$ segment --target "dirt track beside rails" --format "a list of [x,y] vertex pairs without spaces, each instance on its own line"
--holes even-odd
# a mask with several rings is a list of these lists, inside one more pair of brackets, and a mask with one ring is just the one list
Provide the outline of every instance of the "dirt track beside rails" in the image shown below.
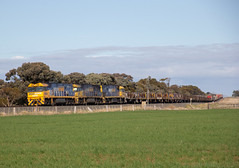
[[224,105],[231,104],[239,104],[239,97],[228,97],[224,98],[219,101],[218,100],[218,104],[226,104]]

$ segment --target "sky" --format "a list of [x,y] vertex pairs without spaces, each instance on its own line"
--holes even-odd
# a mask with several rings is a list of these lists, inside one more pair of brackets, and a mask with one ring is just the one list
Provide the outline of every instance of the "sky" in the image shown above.
[[19,67],[25,62],[44,62],[53,70],[68,74],[72,72],[89,73],[125,73],[133,76],[135,81],[150,76],[159,80],[166,77],[171,77],[171,84],[184,85],[195,85],[205,92],[221,93],[231,97],[233,90],[239,90],[239,18],[239,0],[233,0],[120,0],[86,0],[42,0],[38,1],[26,0],[0,0],[0,79],[5,79],[5,75],[9,70]]

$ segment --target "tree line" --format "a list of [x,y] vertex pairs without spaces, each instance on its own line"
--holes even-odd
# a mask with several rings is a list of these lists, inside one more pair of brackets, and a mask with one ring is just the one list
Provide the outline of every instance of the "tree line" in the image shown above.
[[234,90],[232,96],[233,97],[239,97],[239,90]]
[[31,63],[24,63],[16,69],[15,68],[11,70],[5,74],[6,80],[0,79],[0,106],[6,106],[27,105],[27,86],[31,83],[60,83],[81,84],[104,85],[117,85],[125,87],[126,92],[146,92],[148,88],[150,92],[175,93],[190,95],[202,95],[206,94],[196,86],[189,85],[185,86],[179,86],[175,84],[170,86],[165,80],[169,78],[164,78],[160,80],[153,78],[149,78],[141,79],[136,82],[133,81],[133,77],[124,73],[112,73],[114,74],[106,73],[91,73],[86,75],[82,73],[76,72],[64,75],[59,71],[55,71],[51,70],[49,66],[42,62],[35,62]]

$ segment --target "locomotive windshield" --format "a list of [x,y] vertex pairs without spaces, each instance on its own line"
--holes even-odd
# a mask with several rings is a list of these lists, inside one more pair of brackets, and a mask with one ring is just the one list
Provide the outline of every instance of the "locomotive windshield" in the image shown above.
[[28,90],[28,92],[37,92],[46,91],[47,90],[46,87],[29,87]]

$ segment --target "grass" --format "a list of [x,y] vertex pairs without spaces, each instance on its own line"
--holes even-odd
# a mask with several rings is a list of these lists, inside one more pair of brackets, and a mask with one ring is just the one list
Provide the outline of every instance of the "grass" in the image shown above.
[[239,110],[204,110],[198,111],[149,111],[119,112],[86,114],[64,115],[42,116],[24,116],[0,117],[0,167],[176,167],[216,167],[239,167]]

